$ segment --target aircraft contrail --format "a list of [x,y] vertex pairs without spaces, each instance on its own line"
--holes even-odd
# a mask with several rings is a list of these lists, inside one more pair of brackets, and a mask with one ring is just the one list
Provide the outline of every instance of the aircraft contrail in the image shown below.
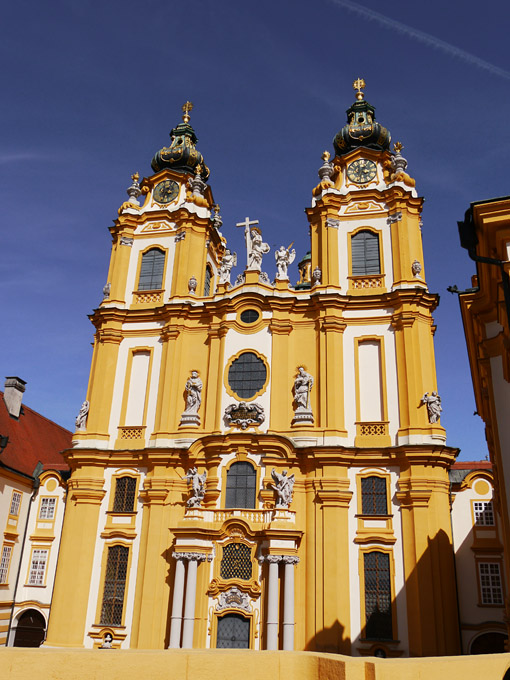
[[336,4],[344,7],[368,19],[376,21],[386,27],[394,30],[413,38],[422,43],[443,51],[448,54],[503,78],[510,80],[510,72],[498,67],[432,35],[411,27],[396,20],[388,17],[376,11],[349,0],[330,0]]

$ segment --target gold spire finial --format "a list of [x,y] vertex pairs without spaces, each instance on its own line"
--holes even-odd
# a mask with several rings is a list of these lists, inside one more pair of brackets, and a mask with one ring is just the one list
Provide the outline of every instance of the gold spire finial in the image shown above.
[[324,151],[321,157],[325,162],[328,162],[330,158],[331,154],[327,150],[325,151]]
[[398,155],[404,147],[403,147],[402,143],[398,141],[394,143],[394,150]]
[[218,215],[220,210],[220,207],[217,203],[213,205],[213,208],[215,215]]
[[361,78],[358,77],[353,83],[353,88],[357,91],[356,95],[356,99],[360,101],[364,99],[364,94],[361,90],[366,86],[365,81]]
[[136,172],[135,173],[131,175],[131,179],[135,182],[139,180],[139,174],[140,173]]
[[193,105],[190,101],[186,101],[186,103],[182,106],[183,116],[183,122],[188,123],[190,119],[189,112],[193,109]]

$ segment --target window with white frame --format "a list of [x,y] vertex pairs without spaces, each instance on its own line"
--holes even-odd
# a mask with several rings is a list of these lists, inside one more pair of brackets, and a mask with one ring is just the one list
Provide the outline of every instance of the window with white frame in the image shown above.
[[500,564],[496,562],[480,562],[478,565],[480,583],[481,603],[485,605],[503,605],[503,596],[501,574]]
[[55,513],[56,502],[56,498],[46,497],[42,497],[39,514],[39,519],[46,519],[50,520],[54,519]]
[[28,584],[31,585],[44,585],[44,579],[48,555],[48,549],[33,549]]
[[9,570],[10,561],[12,553],[12,545],[3,545],[2,552],[0,560],[0,584],[6,584]]
[[478,501],[474,503],[474,515],[475,525],[480,526],[494,526],[495,523],[494,518],[493,504],[492,501]]
[[17,517],[19,514],[22,495],[20,492],[14,491],[12,496],[10,509],[9,514]]

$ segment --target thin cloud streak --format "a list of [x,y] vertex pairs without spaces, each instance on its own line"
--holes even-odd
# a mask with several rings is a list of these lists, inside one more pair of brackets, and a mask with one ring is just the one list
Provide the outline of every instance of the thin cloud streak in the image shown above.
[[346,8],[370,20],[373,20],[386,27],[399,32],[422,43],[444,52],[465,62],[478,67],[504,79],[510,80],[510,72],[500,68],[432,35],[411,27],[396,20],[388,17],[380,13],[348,0],[330,0],[335,4]]

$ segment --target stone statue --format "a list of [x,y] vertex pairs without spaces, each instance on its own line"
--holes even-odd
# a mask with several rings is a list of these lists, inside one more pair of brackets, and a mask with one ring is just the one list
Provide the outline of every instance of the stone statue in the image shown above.
[[295,414],[293,422],[296,423],[314,423],[313,414],[310,405],[310,394],[314,381],[313,376],[305,371],[304,367],[299,367],[297,375],[294,382],[294,388]]
[[316,266],[312,274],[312,287],[321,283],[322,276],[322,272],[320,268]]
[[111,284],[112,283],[108,282],[107,283],[103,288],[102,293],[103,291],[103,300],[105,300],[109,298],[110,296],[111,288]]
[[282,245],[275,253],[275,257],[277,269],[276,280],[289,280],[288,273],[288,266],[294,261],[295,257],[295,249],[290,250],[290,245],[287,249]]
[[273,468],[271,472],[271,475],[276,485],[271,485],[278,495],[278,499],[276,503],[276,508],[288,508],[292,501],[293,487],[295,482],[295,478],[294,474],[289,476],[287,470],[283,470],[281,475]]
[[103,640],[102,644],[99,649],[112,649],[113,638],[112,634],[107,632],[104,637]]
[[195,276],[191,276],[188,282],[188,288],[189,294],[194,295],[196,294],[197,284],[197,280]]
[[421,403],[426,405],[428,414],[429,422],[432,424],[438,423],[442,409],[441,403],[441,399],[437,392],[438,391],[433,391],[429,397],[429,393],[425,393],[421,401]]
[[187,507],[200,507],[205,495],[205,489],[206,471],[204,471],[202,475],[199,474],[197,469],[195,466],[194,468],[190,468],[185,476],[189,485],[191,482],[192,488],[192,496],[186,502]]
[[236,252],[232,253],[227,248],[221,262],[219,271],[220,273],[219,284],[227,283],[230,284],[230,277],[232,268],[237,265],[237,256]]
[[191,377],[187,380],[185,388],[187,393],[186,400],[186,406],[185,413],[197,413],[201,404],[201,395],[203,384],[197,373],[194,369],[191,373]]
[[75,425],[78,430],[86,430],[86,423],[89,410],[89,401],[85,400],[82,404],[78,415],[75,420]]
[[246,226],[245,233],[245,237],[247,246],[248,256],[247,270],[254,270],[261,271],[262,256],[270,251],[270,247],[267,243],[263,242],[261,232],[258,227],[253,227],[250,229]]
[[201,404],[201,394],[203,386],[202,380],[200,379],[196,370],[192,370],[191,375],[188,379],[185,386],[186,394],[186,407],[181,417],[180,425],[191,425],[198,426],[200,423],[200,416],[197,414]]

